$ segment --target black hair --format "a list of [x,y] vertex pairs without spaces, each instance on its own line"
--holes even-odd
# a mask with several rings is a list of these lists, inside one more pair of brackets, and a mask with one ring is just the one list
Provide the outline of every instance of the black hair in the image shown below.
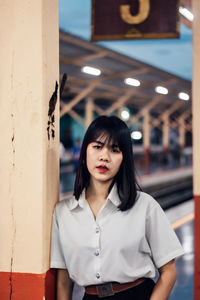
[[118,207],[121,211],[125,211],[132,207],[136,201],[137,189],[138,184],[137,183],[135,173],[134,162],[133,157],[132,142],[129,129],[126,124],[122,120],[115,116],[100,116],[93,121],[88,128],[85,134],[82,145],[76,177],[74,188],[74,197],[78,200],[84,188],[86,188],[89,186],[90,178],[90,174],[87,168],[86,159],[86,152],[87,148],[90,143],[95,141],[99,136],[105,135],[109,140],[108,142],[112,141],[115,144],[117,144],[123,155],[123,159],[119,170],[115,177],[114,181],[111,185],[109,191],[110,191],[114,183],[116,183],[119,196],[121,202]]

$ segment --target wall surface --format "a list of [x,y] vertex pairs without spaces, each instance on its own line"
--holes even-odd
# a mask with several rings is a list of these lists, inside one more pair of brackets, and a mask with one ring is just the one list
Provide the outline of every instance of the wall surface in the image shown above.
[[[58,0],[26,0],[6,1],[0,0],[0,24],[1,28],[0,45],[0,57],[1,61],[0,76],[0,124],[1,130],[0,167],[0,210],[1,214],[0,221],[0,299],[30,299],[43,299],[46,277],[52,277],[48,271],[49,267],[50,232],[53,207],[58,198],[59,186],[58,182],[59,178],[59,105],[58,100],[52,115],[55,119],[54,124],[50,124],[50,135],[49,140],[47,133],[48,121],[53,121],[48,115],[50,99],[55,90],[56,83],[59,79],[59,56]],[[38,297],[26,297],[23,293],[25,283],[28,292],[38,293]],[[51,129],[55,131],[55,138],[53,138]],[[42,287],[40,290],[40,284],[35,283],[39,281]],[[59,90],[56,95],[59,97]]]

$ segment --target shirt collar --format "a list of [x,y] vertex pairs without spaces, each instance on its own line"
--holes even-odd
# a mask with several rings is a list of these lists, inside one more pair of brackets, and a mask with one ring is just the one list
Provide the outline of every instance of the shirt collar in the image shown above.
[[86,190],[84,188],[79,198],[78,203],[81,208],[85,208],[87,204],[87,202],[85,194]]
[[73,210],[74,209],[78,206],[78,202],[75,198],[75,196],[71,196],[73,197],[62,199],[66,201],[65,202],[69,210]]
[[[75,209],[78,205],[82,208],[85,208],[87,204],[86,202],[85,195],[85,189],[84,189],[81,194],[78,201],[76,200],[74,196],[69,199],[67,199],[67,205],[69,209],[70,210],[71,210]],[[119,206],[121,202],[117,191],[117,184],[115,183],[112,188],[107,198],[107,200],[110,200],[114,205],[118,207]]]
[[117,184],[115,183],[112,188],[107,198],[108,199],[116,206],[118,207],[120,205],[121,201],[118,194],[117,188]]
[[75,196],[69,197],[71,198],[63,199],[66,200],[66,203],[70,211],[74,209],[79,205],[82,208],[84,208],[86,204],[85,193],[85,189],[84,189],[81,194],[79,198],[79,200],[76,200]]

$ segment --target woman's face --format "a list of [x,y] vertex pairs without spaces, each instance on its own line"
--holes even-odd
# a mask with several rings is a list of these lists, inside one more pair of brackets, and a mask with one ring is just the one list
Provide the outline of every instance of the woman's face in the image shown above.
[[108,182],[108,181],[112,182],[120,167],[123,159],[123,155],[121,151],[118,146],[113,144],[112,141],[109,144],[108,141],[109,140],[105,135],[98,138],[93,142],[89,144],[88,145],[86,153],[86,161],[88,170],[93,180],[103,182]]

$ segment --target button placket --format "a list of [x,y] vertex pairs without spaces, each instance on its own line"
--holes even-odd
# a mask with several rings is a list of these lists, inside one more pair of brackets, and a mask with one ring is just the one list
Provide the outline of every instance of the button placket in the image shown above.
[[101,281],[101,268],[100,251],[100,237],[101,231],[100,226],[97,220],[96,225],[94,228],[94,236],[96,241],[94,251],[94,257],[95,255],[94,262],[95,276],[97,280]]
[[99,279],[100,279],[100,274],[98,273],[96,273],[96,278]]
[[98,249],[97,249],[94,254],[96,255],[94,256],[99,256],[99,254],[100,254]]

